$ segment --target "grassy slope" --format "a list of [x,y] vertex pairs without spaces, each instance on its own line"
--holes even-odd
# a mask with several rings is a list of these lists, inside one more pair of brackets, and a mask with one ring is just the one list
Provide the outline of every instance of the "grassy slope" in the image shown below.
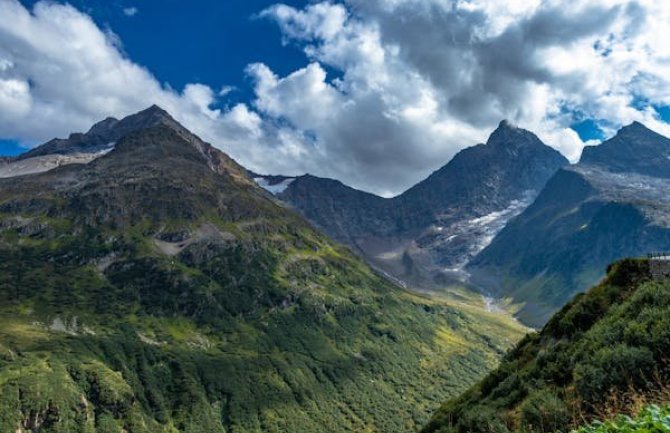
[[[118,431],[123,425],[135,431],[162,431],[171,425],[182,431],[402,431],[422,422],[440,400],[459,392],[496,363],[497,358],[520,333],[520,329],[499,315],[466,313],[441,303],[400,291],[377,278],[359,262],[306,231],[304,249],[288,246],[281,255],[266,249],[260,257],[239,256],[237,249],[264,249],[252,238],[219,252],[209,262],[195,266],[186,253],[174,260],[149,250],[132,252],[122,263],[99,273],[94,266],[73,264],[70,258],[79,247],[106,252],[107,246],[63,237],[56,240],[23,239],[10,231],[4,233],[1,256],[0,393],[0,430],[4,431],[30,419],[50,431],[88,431]],[[242,261],[227,272],[209,268],[211,261]],[[250,270],[267,264],[275,275],[257,281]],[[253,280],[236,287],[225,279]]]
[[658,390],[666,387],[670,378],[667,357],[670,346],[670,282],[649,281],[647,261],[625,260],[612,266],[605,280],[586,294],[578,296],[551,319],[540,333],[529,335],[505,358],[500,367],[460,397],[445,403],[425,429],[424,433],[481,432],[550,432],[580,425],[586,420],[632,410],[642,400],[653,399]]
[[[235,172],[220,176],[202,167],[201,157],[168,131],[158,129],[121,142],[113,153],[82,169],[62,169],[42,176],[0,183],[0,431],[79,432],[341,432],[406,432],[425,422],[440,402],[463,390],[496,364],[500,356],[520,337],[524,329],[504,316],[456,308],[444,302],[407,293],[381,279],[348,251],[331,243],[245,180],[235,181]],[[194,240],[174,257],[160,252],[161,242],[177,243],[184,232]],[[204,231],[209,235],[201,239],[193,234]]]

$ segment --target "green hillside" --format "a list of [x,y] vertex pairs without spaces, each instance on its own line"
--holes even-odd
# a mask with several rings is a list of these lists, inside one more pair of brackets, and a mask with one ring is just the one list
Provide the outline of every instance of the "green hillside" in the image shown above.
[[541,332],[529,335],[506,356],[499,368],[461,396],[444,404],[424,429],[423,433],[534,432],[565,431],[579,426],[590,420],[609,418],[615,414],[635,413],[643,404],[669,401],[670,365],[667,355],[670,351],[670,280],[651,281],[646,260],[624,260],[611,266],[606,279],[586,294],[578,296],[551,319]]
[[158,124],[125,135],[111,152],[89,164],[63,167],[41,174],[0,180],[0,432],[118,432],[227,432],[408,432],[425,423],[441,401],[457,394],[481,378],[522,335],[524,328],[502,315],[462,308],[409,293],[383,280],[346,249],[332,243],[258,187],[233,160],[153,112]]

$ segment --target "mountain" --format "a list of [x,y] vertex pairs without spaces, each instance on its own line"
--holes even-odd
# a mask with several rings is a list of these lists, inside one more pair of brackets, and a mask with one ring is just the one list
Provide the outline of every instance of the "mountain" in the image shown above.
[[16,175],[0,180],[0,432],[311,432],[410,431],[425,422],[441,401],[477,381],[526,330],[518,323],[470,304],[455,304],[410,293],[381,278],[348,250],[326,238],[254,182],[247,171],[228,156],[193,135],[157,106],[121,120],[107,119],[87,132],[44,144],[10,164],[57,156],[92,155],[90,161],[64,164],[39,173]]
[[20,155],[18,159],[23,160],[35,157],[49,155],[67,155],[79,153],[95,153],[112,147],[117,141],[131,132],[162,124],[168,126],[181,134],[188,135],[188,131],[171,117],[166,111],[155,105],[153,105],[147,109],[120,120],[109,117],[93,125],[87,133],[74,133],[67,139],[54,139],[46,143]]
[[162,124],[170,127],[184,136],[191,134],[177,122],[164,110],[158,106],[154,105],[148,109],[120,120],[111,117],[97,123],[86,133],[74,133],[67,139],[55,139],[6,161],[4,165],[0,165],[0,178],[4,178],[45,172],[61,166],[73,164],[86,164],[112,150],[119,139],[134,131]]
[[670,139],[651,131],[639,122],[635,122],[621,129],[616,136],[597,146],[588,146],[584,149],[580,163],[587,165],[605,166],[609,171],[626,173],[631,172],[654,177],[670,178]]
[[356,248],[360,247],[359,240],[374,236],[389,236],[398,231],[392,207],[387,200],[378,196],[351,188],[336,180],[306,175],[294,179],[285,189],[277,194],[279,198],[289,203],[310,221],[334,239],[352,246]]
[[296,178],[276,195],[290,204],[317,227],[335,239],[347,244],[376,266],[393,275],[420,287],[439,287],[451,281],[463,279],[463,268],[473,256],[479,252],[508,221],[527,207],[549,178],[560,168],[569,163],[558,152],[543,144],[534,134],[503,121],[486,143],[467,148],[460,152],[446,165],[398,197],[387,199],[350,188],[338,181],[307,176]]
[[[626,259],[609,267],[607,277],[597,286],[575,298],[550,320],[541,332],[529,335],[508,354],[499,367],[478,384],[459,397],[444,404],[421,433],[507,433],[568,431],[594,419],[609,418],[617,414],[635,414],[644,404],[657,403],[667,404],[670,375],[667,353],[670,349],[670,282],[667,278],[655,280],[649,275],[649,261]],[[582,430],[596,432],[666,432],[669,425],[660,423],[660,416],[644,430],[642,417],[638,429],[625,429],[626,425],[635,427],[635,422],[627,420],[609,429]]]
[[[438,276],[450,269],[459,272],[475,254],[479,252],[506,223],[510,219],[527,207],[549,178],[561,167],[569,162],[555,150],[545,145],[532,133],[503,121],[491,135],[486,144],[467,148],[460,152],[445,166],[397,198],[405,207],[414,210],[411,214],[414,220],[421,221],[420,215],[429,215],[423,219],[420,235],[413,239],[414,252],[408,254],[414,263],[423,256],[430,256],[429,262]],[[429,226],[424,225],[429,218]]]
[[638,256],[657,251],[664,251],[670,248],[670,165],[670,140],[636,123],[622,129],[615,137],[598,146],[586,148],[579,164],[559,170],[542,191],[534,203],[504,228],[486,249],[470,262],[468,269],[478,283],[495,289],[499,296],[512,296],[515,300],[526,303],[519,316],[528,324],[541,326],[549,316],[578,292],[597,282],[603,275],[602,271],[608,263],[626,256]]

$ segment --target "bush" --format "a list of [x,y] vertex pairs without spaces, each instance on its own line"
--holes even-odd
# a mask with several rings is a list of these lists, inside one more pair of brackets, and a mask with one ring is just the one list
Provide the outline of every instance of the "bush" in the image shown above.
[[529,431],[544,433],[554,432],[563,428],[570,423],[571,418],[569,409],[566,404],[551,391],[547,389],[542,389],[532,394],[521,406],[521,425]]
[[590,403],[601,401],[604,395],[613,390],[624,391],[630,386],[639,387],[643,385],[648,375],[653,371],[655,363],[652,352],[647,347],[631,347],[624,344],[620,344],[613,347],[602,348],[575,368],[575,383],[578,391],[584,401]]
[[498,413],[488,408],[480,406],[475,406],[470,411],[463,413],[458,423],[458,431],[462,433],[476,432],[481,433],[509,433],[509,431],[505,424],[500,418]]

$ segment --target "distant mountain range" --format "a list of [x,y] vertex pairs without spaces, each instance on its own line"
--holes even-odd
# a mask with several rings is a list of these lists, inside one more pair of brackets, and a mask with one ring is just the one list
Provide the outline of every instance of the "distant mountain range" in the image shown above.
[[616,136],[600,145],[586,148],[580,162],[576,165],[560,169],[547,184],[533,204],[506,226],[487,248],[471,261],[468,269],[479,283],[496,290],[499,296],[511,296],[525,304],[520,316],[528,323],[539,325],[577,293],[597,282],[604,274],[605,267],[613,261],[625,257],[643,256],[650,252],[670,250],[670,140],[648,129],[638,122],[619,130]]
[[478,299],[457,304],[414,294],[386,281],[352,253],[311,228],[306,221],[257,185],[243,167],[178,124],[167,112],[155,106],[121,120],[106,119],[88,132],[49,142],[21,156],[3,161],[0,183],[0,432],[181,432],[240,433],[266,431],[305,432],[412,431],[424,424],[441,401],[475,383],[526,330],[505,315],[486,312]]
[[307,176],[292,179],[255,177],[280,198],[290,204],[315,225],[335,239],[347,244],[376,266],[416,287],[429,289],[441,287],[464,279],[467,262],[484,248],[505,224],[529,205],[548,179],[560,168],[569,162],[556,151],[545,145],[533,134],[503,121],[486,143],[467,148],[456,155],[449,163],[418,184],[399,196],[387,199],[350,188],[338,181]]
[[278,185],[273,192],[296,209],[316,226],[334,238],[348,245],[376,266],[417,288],[436,289],[461,281],[500,297],[509,297],[523,306],[519,316],[527,323],[538,326],[576,293],[590,286],[603,276],[606,265],[616,259],[670,248],[670,211],[668,207],[670,186],[670,140],[637,123],[624,128],[613,138],[597,146],[587,147],[579,164],[572,166],[557,152],[545,145],[532,133],[502,122],[486,143],[465,149],[442,168],[398,197],[386,199],[350,188],[338,181],[307,176],[295,178],[276,177],[277,182],[256,176],[257,181]]

